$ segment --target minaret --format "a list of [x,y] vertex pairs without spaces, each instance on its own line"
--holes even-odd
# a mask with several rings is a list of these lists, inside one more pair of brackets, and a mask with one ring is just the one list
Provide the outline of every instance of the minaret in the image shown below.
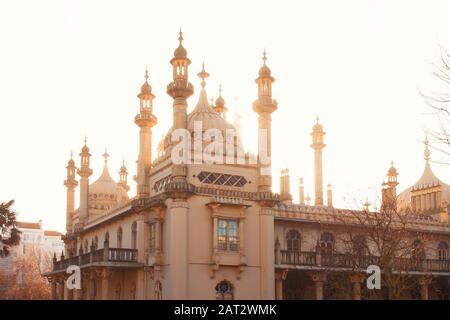
[[299,182],[299,202],[301,205],[305,205],[304,187],[304,182],[303,177],[300,177]]
[[290,193],[290,180],[289,171],[286,167],[286,169],[281,170],[280,181],[280,201],[290,204],[292,203],[292,196]]
[[315,194],[314,205],[323,205],[323,184],[322,161],[322,149],[326,146],[324,143],[323,138],[325,134],[322,125],[319,124],[319,119],[317,116],[317,121],[313,128],[311,135],[312,137],[312,142],[311,146],[314,150],[315,178]]
[[258,161],[260,168],[260,174],[258,184],[258,191],[270,192],[272,183],[271,154],[271,115],[277,108],[277,104],[276,100],[272,99],[272,84],[275,80],[271,75],[271,71],[266,64],[266,53],[264,50],[263,55],[263,65],[259,71],[259,77],[255,80],[258,85],[258,99],[253,104],[253,109],[258,115]]
[[127,193],[130,189],[130,188],[127,184],[127,178],[128,174],[127,169],[124,162],[124,158],[123,160],[121,168],[120,166],[119,177],[119,185],[123,187]]
[[219,88],[219,97],[216,99],[214,109],[223,119],[226,119],[226,113],[228,109],[225,105],[225,101],[223,97],[222,96],[222,86],[220,83]]
[[398,185],[397,178],[398,175],[397,170],[394,166],[393,161],[391,161],[391,166],[389,169],[387,174],[388,180],[387,182],[383,182],[382,187],[383,185],[382,196],[382,207],[386,209],[388,208],[391,209],[396,210],[396,204],[397,200],[396,187]]
[[140,128],[140,134],[139,154],[137,164],[137,173],[136,177],[137,185],[137,197],[145,197],[149,195],[148,178],[151,166],[152,136],[152,127],[157,124],[157,119],[152,112],[152,104],[155,97],[152,93],[152,89],[148,81],[148,70],[145,71],[145,82],[141,88],[141,93],[137,96],[140,100],[140,112],[135,117],[135,122]]
[[71,156],[66,167],[67,171],[67,178],[64,182],[64,184],[67,188],[67,195],[66,218],[66,229],[67,233],[73,233],[73,213],[75,209],[74,196],[74,191],[79,182],[76,179],[76,170],[75,163],[73,159],[73,154],[71,151]]
[[[173,130],[180,129],[186,129],[187,125],[187,99],[195,92],[192,84],[188,82],[188,67],[191,62],[187,55],[187,50],[182,46],[183,36],[181,29],[179,35],[179,46],[174,52],[174,56],[170,62],[173,67],[173,80],[167,87],[167,93],[174,99],[173,106]],[[172,176],[175,181],[186,181],[187,173],[187,169],[186,164],[175,164],[172,169]]]
[[91,155],[87,146],[87,140],[85,137],[85,143],[80,154],[81,160],[81,164],[78,170],[78,174],[80,177],[80,194],[79,217],[79,221],[82,226],[87,220],[89,215],[88,208],[89,181],[89,177],[91,176],[93,172],[90,168],[90,159]]
[[329,207],[333,207],[333,203],[332,188],[331,184],[329,183],[327,186],[327,206]]

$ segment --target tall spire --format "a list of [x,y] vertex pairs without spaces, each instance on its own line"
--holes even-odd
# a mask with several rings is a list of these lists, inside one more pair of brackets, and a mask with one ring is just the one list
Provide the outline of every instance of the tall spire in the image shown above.
[[277,104],[276,100],[272,99],[272,83],[276,80],[271,76],[271,72],[266,63],[266,52],[264,49],[263,54],[263,65],[259,70],[258,77],[255,81],[258,87],[258,95],[257,99],[253,104],[253,109],[258,115],[258,161],[260,168],[260,174],[258,184],[258,191],[263,192],[271,192],[272,179],[271,156],[271,115],[277,108]]
[[326,146],[324,143],[324,137],[325,133],[322,126],[319,122],[318,116],[316,119],[316,123],[313,127],[311,135],[312,137],[312,142],[311,147],[314,151],[315,175],[315,205],[323,205],[323,183],[322,160],[322,149]]
[[[152,88],[148,81],[149,78],[147,66],[144,74],[145,81],[141,88],[141,92],[138,96],[140,103],[139,113],[135,117],[135,123],[140,129],[139,137],[140,141],[139,146],[139,154],[137,164],[137,173],[136,177],[137,185],[137,193],[138,197],[144,197],[149,194],[147,178],[151,165],[151,155],[152,135],[151,130],[157,123],[157,118],[153,113],[153,100],[155,97],[152,92]],[[106,169],[107,157],[109,156],[105,150],[105,171]]]

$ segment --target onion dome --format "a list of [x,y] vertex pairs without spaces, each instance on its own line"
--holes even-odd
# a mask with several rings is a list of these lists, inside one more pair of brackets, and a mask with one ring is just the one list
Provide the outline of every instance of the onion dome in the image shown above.
[[177,58],[187,58],[187,50],[184,48],[182,44],[183,38],[181,29],[180,28],[179,36],[178,41],[179,39],[179,46],[175,49],[174,53],[174,57]]
[[271,71],[269,67],[266,64],[267,57],[266,56],[266,52],[264,49],[263,56],[263,61],[264,61],[263,65],[260,69],[259,71],[259,75],[260,77],[264,77],[271,76]]

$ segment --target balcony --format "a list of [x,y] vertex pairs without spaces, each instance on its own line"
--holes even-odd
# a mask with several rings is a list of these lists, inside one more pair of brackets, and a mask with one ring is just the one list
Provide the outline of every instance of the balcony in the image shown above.
[[88,253],[58,261],[54,260],[52,273],[53,272],[65,271],[70,265],[76,265],[82,268],[93,266],[122,267],[138,267],[143,264],[137,262],[137,255],[138,251],[135,249],[111,248],[102,248]]
[[295,251],[279,250],[276,254],[276,263],[277,267],[297,269],[328,269],[333,270],[337,269],[346,270],[358,270],[362,271],[366,270],[368,266],[373,265],[379,266],[383,269],[383,264],[390,264],[393,270],[397,272],[424,273],[450,273],[450,260],[426,259],[398,258],[392,258],[386,261],[381,261],[380,257],[372,256],[357,256],[346,254],[320,254],[315,252]]

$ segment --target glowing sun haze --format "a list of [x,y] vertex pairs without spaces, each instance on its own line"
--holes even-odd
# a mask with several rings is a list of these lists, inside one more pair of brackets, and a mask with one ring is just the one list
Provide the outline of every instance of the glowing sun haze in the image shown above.
[[[200,80],[195,76],[201,69],[202,60],[210,75],[206,87],[209,98],[217,96],[219,81],[223,86],[223,95],[229,108],[228,117],[232,122],[234,112],[240,114],[242,135],[246,148],[256,150],[257,116],[250,107],[257,95],[256,79],[264,47],[267,51],[268,63],[276,80],[273,87],[273,96],[278,102],[278,109],[273,115],[273,190],[278,191],[280,170],[287,166],[291,172],[291,193],[298,202],[298,177],[304,176],[306,193],[313,197],[313,156],[310,132],[318,114],[326,132],[324,155],[324,186],[330,181],[334,188],[334,206],[355,205],[348,197],[364,201],[367,195],[373,202],[392,159],[399,172],[400,191],[418,180],[424,167],[423,148],[424,128],[438,126],[418,93],[418,89],[432,91],[436,87],[428,65],[438,57],[438,42],[450,49],[450,2],[443,1],[276,1],[22,1],[0,2],[0,25],[2,44],[0,55],[0,132],[2,151],[0,159],[0,202],[15,198],[20,220],[35,221],[42,218],[46,229],[64,230],[66,204],[65,167],[73,149],[76,162],[86,133],[92,156],[93,181],[101,174],[104,148],[108,147],[110,172],[118,181],[118,171],[124,156],[131,180],[135,173],[138,150],[138,129],[133,120],[140,104],[136,97],[143,82],[146,65],[155,96],[154,111],[159,123],[153,130],[153,150],[172,122],[172,100],[165,91],[172,75],[170,60],[177,45],[179,26],[183,28],[186,49],[191,60],[190,77],[196,92],[188,101],[190,112],[198,98]],[[443,181],[450,182],[448,166],[433,164],[433,170]],[[440,161],[443,156],[432,150],[432,160]],[[130,195],[136,194],[133,180]]]

